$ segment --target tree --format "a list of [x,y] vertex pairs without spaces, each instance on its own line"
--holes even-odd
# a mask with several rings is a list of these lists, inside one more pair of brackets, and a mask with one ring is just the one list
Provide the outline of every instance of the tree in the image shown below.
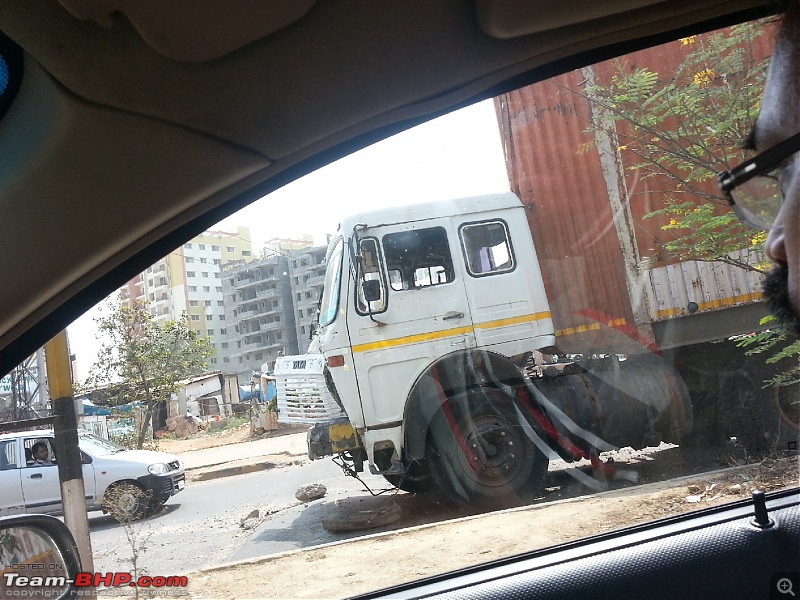
[[120,300],[115,303],[109,302],[103,309],[105,313],[95,319],[101,334],[105,339],[89,377],[88,384],[97,387],[106,387],[112,397],[123,398],[126,403],[139,402],[144,407],[145,413],[138,436],[137,447],[142,448],[154,410],[159,403],[168,401],[177,390],[179,381],[202,372],[207,368],[206,361],[213,351],[209,341],[189,328],[187,320],[171,321],[159,326],[145,304],[130,306]]
[[[718,261],[761,273],[765,267],[761,253],[765,236],[741,224],[716,186],[716,174],[744,160],[742,147],[758,112],[767,61],[759,52],[757,41],[764,31],[763,23],[747,23],[708,35],[683,38],[680,42],[688,52],[680,64],[671,73],[658,73],[645,66],[635,67],[625,60],[613,61],[611,80],[590,83],[581,90],[570,90],[589,100],[595,108],[588,132],[602,130],[611,136],[628,169],[644,180],[656,179],[658,188],[663,190],[663,207],[648,214],[644,218],[663,217],[666,222],[661,229],[672,234],[672,238],[662,244],[666,254],[682,260]],[[592,147],[595,142],[589,142],[584,149]]]

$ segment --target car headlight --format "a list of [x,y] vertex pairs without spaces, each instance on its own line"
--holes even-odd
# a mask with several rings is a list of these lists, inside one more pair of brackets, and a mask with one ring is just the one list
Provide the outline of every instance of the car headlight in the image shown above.
[[167,464],[163,463],[157,463],[149,466],[148,469],[149,473],[157,475],[162,474],[169,472],[169,468]]

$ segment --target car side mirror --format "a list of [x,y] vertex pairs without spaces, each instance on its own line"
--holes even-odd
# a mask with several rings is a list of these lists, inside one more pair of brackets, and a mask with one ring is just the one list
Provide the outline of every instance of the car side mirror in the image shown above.
[[372,302],[380,300],[381,296],[381,288],[380,281],[374,279],[372,280],[364,280],[362,283],[362,289],[364,298],[366,302]]
[[93,462],[91,457],[87,454],[81,451],[80,453],[81,459],[81,463],[84,464],[90,464]]
[[68,599],[78,598],[77,590],[72,582],[81,570],[80,559],[75,541],[65,524],[55,517],[43,515],[25,515],[21,516],[0,517],[0,563],[3,569],[3,587],[6,595],[20,597],[30,594],[32,586],[36,588],[37,597]]

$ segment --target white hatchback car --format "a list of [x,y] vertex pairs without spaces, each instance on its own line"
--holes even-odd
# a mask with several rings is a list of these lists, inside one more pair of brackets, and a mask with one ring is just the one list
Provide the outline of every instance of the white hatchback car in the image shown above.
[[[145,450],[128,450],[88,432],[78,430],[87,509],[108,511],[121,521],[135,520],[152,513],[185,486],[185,473],[180,461],[175,455]],[[62,511],[61,497],[56,457],[54,451],[54,435],[52,430],[0,434],[0,515],[27,513],[57,513]],[[33,455],[42,443],[47,447],[47,458],[38,463]]]

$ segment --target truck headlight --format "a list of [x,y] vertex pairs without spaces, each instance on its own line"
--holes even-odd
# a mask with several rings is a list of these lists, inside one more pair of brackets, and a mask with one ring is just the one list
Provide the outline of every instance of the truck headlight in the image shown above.
[[161,474],[168,473],[169,469],[168,465],[164,463],[157,463],[149,466],[148,469],[149,473],[156,475]]

